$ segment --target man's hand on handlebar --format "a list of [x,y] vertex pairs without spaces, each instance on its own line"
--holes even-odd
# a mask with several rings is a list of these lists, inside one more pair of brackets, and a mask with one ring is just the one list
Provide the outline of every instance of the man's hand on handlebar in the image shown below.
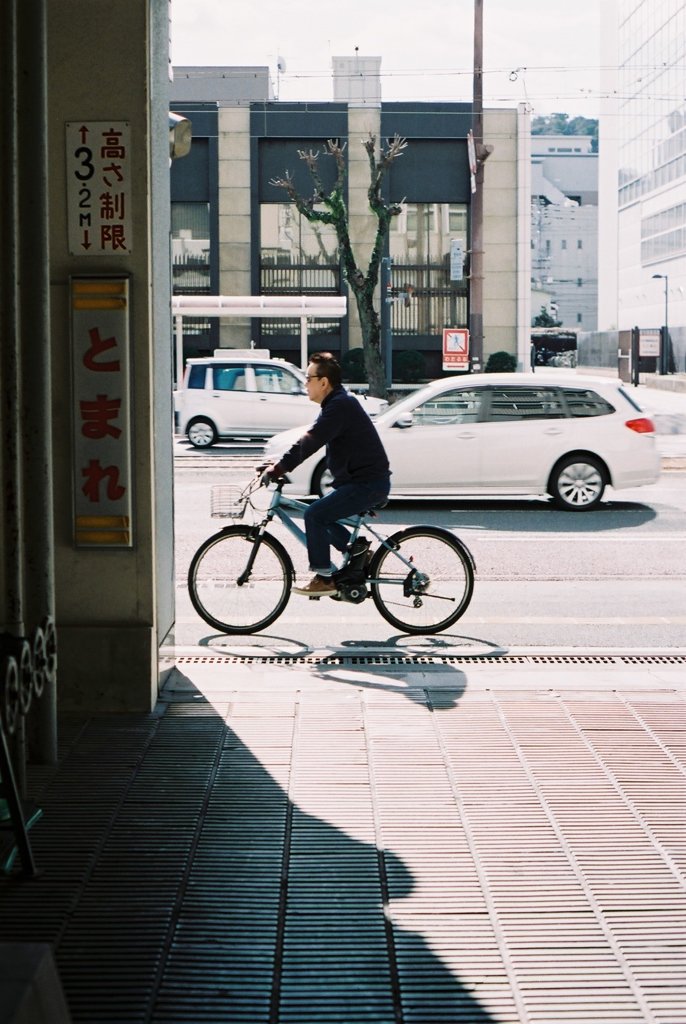
[[261,465],[257,467],[257,471],[260,475],[260,484],[263,486],[267,486],[281,478],[284,475],[279,463],[270,463],[265,465]]

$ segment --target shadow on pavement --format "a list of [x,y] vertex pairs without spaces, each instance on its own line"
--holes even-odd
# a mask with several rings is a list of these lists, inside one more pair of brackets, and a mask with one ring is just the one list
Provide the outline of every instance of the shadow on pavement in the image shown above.
[[[0,940],[51,943],[74,1024],[137,1021],[148,1024],[190,1021],[208,1024],[321,1024],[391,1024],[404,1020],[494,1024],[493,1018],[459,978],[460,949],[474,960],[473,937],[490,927],[486,913],[475,914],[459,885],[452,887],[450,913],[439,902],[416,920],[431,912],[456,938],[448,944],[452,969],[430,949],[421,932],[394,922],[393,902],[407,899],[416,880],[401,859],[379,842],[370,784],[346,745],[350,741],[364,760],[363,733],[335,720],[329,736],[343,736],[343,746],[321,747],[318,717],[327,703],[314,700],[300,713],[296,701],[270,691],[254,697],[245,685],[237,701],[228,675],[222,690],[202,692],[198,682],[175,669],[153,715],[101,716],[79,723],[58,768],[39,787],[43,816],[31,833],[40,876],[34,880],[0,879]],[[351,834],[323,818],[349,821]],[[455,701],[465,681],[456,673]],[[347,701],[353,717],[359,701]]]
[[[482,530],[547,533],[594,533],[606,530],[623,530],[642,526],[656,519],[658,514],[653,507],[636,502],[613,499],[606,500],[595,510],[576,513],[560,510],[542,500],[518,500],[508,499],[506,503],[494,500],[462,501],[450,500],[432,501],[430,508],[441,515],[440,524],[459,533],[461,528],[477,528]],[[422,509],[425,519],[428,506],[424,503],[404,501],[394,503],[383,511],[384,518],[379,520],[380,527],[390,526],[395,521],[405,522],[407,512],[412,512],[417,521],[421,521]]]

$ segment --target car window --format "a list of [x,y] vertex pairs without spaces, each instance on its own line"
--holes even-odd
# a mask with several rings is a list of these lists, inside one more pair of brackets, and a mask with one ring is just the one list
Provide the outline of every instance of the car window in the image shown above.
[[491,389],[490,403],[487,418],[492,421],[505,421],[557,418],[565,418],[566,412],[558,391],[552,388],[518,387],[511,388],[503,387],[495,387]]
[[191,389],[202,389],[205,387],[206,373],[207,366],[203,365],[191,364],[189,369],[186,388]]
[[418,426],[427,425],[449,425],[474,422],[478,419],[481,397],[481,393],[477,390],[461,389],[444,393],[431,398],[413,410],[413,424]]
[[611,403],[594,391],[587,389],[581,389],[563,388],[563,392],[568,409],[573,417],[585,417],[612,414],[615,410]]
[[245,366],[239,365],[233,366],[215,366],[213,369],[213,375],[214,389],[222,391],[246,391],[246,383]]
[[262,392],[282,394],[298,394],[302,392],[302,387],[297,377],[289,371],[281,367],[255,366],[256,385],[257,391]]

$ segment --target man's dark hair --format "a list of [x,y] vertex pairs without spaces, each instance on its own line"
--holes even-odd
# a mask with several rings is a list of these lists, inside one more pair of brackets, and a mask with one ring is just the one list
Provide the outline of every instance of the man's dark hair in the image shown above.
[[341,366],[333,355],[329,352],[313,353],[309,358],[309,362],[316,365],[318,377],[327,378],[332,388],[340,386],[342,381],[342,373]]

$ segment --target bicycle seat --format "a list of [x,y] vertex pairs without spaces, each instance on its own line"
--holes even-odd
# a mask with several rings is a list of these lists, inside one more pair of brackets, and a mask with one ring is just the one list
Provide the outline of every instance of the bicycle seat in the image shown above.
[[388,499],[387,499],[374,505],[364,513],[360,514],[366,516],[373,518],[376,517],[379,511],[387,506],[388,502]]

